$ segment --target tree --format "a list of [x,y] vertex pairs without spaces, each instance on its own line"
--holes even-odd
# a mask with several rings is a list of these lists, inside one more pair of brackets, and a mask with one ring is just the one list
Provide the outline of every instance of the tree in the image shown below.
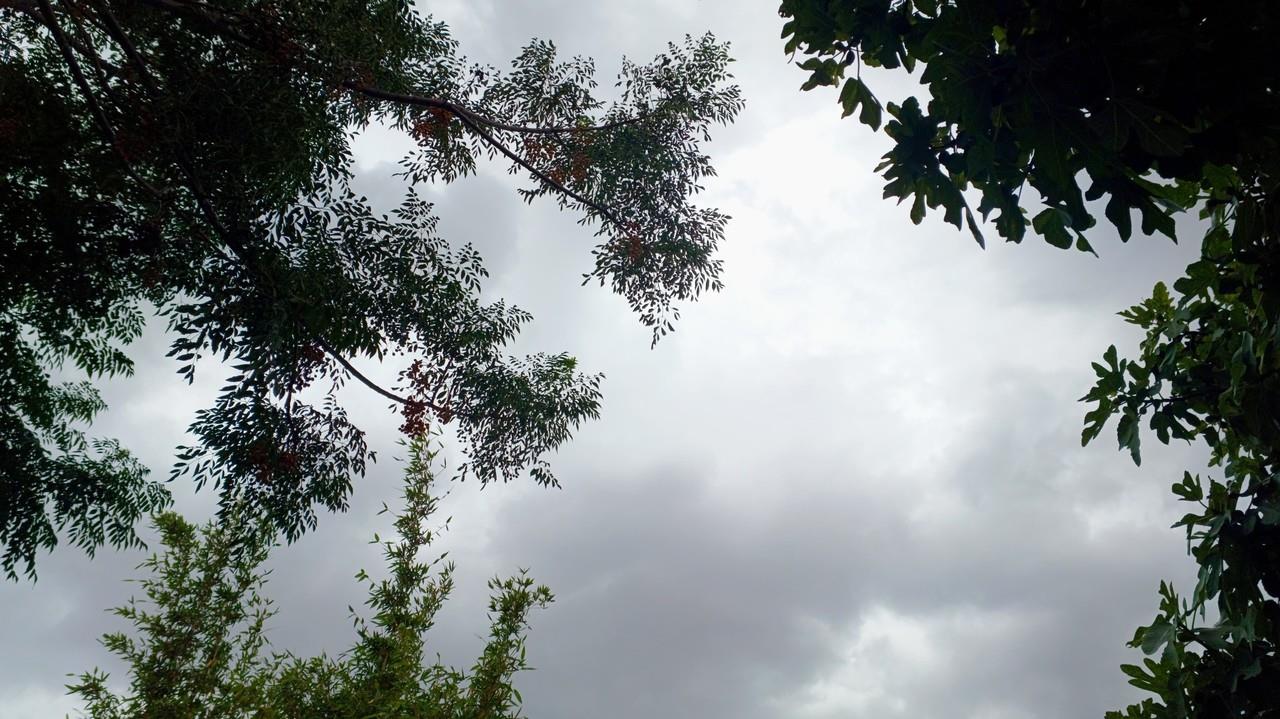
[[163,716],[214,718],[247,717],[517,717],[521,698],[512,684],[513,675],[528,668],[523,647],[530,612],[553,601],[550,591],[523,574],[491,581],[490,637],[470,672],[426,661],[423,638],[453,588],[452,564],[418,558],[435,537],[428,527],[439,502],[430,492],[435,451],[421,438],[411,444],[405,487],[405,510],[395,520],[397,540],[384,542],[388,576],[375,581],[362,572],[357,577],[369,584],[370,619],[356,618],[357,642],[339,657],[301,658],[287,652],[264,655],[264,628],[273,613],[270,601],[259,594],[267,578],[261,567],[272,545],[269,527],[231,514],[226,522],[195,527],[171,512],[155,517],[165,550],[143,563],[150,574],[139,581],[147,601],[132,601],[114,612],[132,623],[133,633],[106,634],[103,644],[129,664],[129,693],[117,696],[108,686],[108,674],[95,670],[81,675],[69,689],[85,701],[87,715],[96,719]]
[[[1156,695],[1109,717],[1274,717],[1280,710],[1280,352],[1280,129],[1280,64],[1275,62],[1276,8],[1263,0],[1239,2],[1049,2],[898,0],[782,0],[786,52],[804,55],[800,66],[811,73],[803,88],[839,85],[842,110],[878,130],[887,110],[886,132],[895,143],[882,162],[886,197],[912,201],[910,218],[918,224],[932,209],[984,242],[974,209],[1008,241],[1020,242],[1029,229],[1056,247],[1093,250],[1085,235],[1101,215],[1128,241],[1137,212],[1142,233],[1174,236],[1174,214],[1196,208],[1208,223],[1200,257],[1171,287],[1159,283],[1150,298],[1121,314],[1146,332],[1137,360],[1122,359],[1112,346],[1094,366],[1099,382],[1083,399],[1091,404],[1082,439],[1089,443],[1115,415],[1119,445],[1139,463],[1143,420],[1161,442],[1204,440],[1221,479],[1185,475],[1173,485],[1173,493],[1196,506],[1174,526],[1186,528],[1190,551],[1200,568],[1197,584],[1186,600],[1162,584],[1159,617],[1137,631],[1131,643],[1153,657],[1123,668],[1133,684]],[[861,66],[919,72],[931,99],[881,104],[861,76]],[[1021,197],[1027,185],[1039,194],[1038,202]]]
[[[544,457],[598,410],[600,376],[582,373],[568,354],[509,357],[504,348],[531,316],[515,307],[478,299],[484,267],[472,247],[454,248],[436,234],[431,208],[413,188],[466,176],[487,156],[528,177],[525,200],[548,196],[597,229],[592,279],[624,296],[656,338],[672,329],[679,303],[720,287],[716,250],[727,217],[689,202],[713,169],[699,147],[713,124],[731,122],[742,103],[727,71],[727,48],[709,35],[674,45],[649,65],[624,62],[614,102],[596,98],[593,62],[557,59],[554,44],[532,41],[506,72],[466,63],[444,24],[416,15],[404,0],[141,0],[8,0],[0,3],[0,222],[8,238],[0,252],[0,536],[4,572],[35,574],[36,552],[56,545],[60,529],[85,548],[135,543],[134,522],[168,503],[169,493],[115,440],[89,439],[83,426],[105,407],[91,380],[133,371],[124,347],[142,331],[145,308],[156,307],[174,337],[169,354],[190,381],[201,358],[220,358],[235,369],[213,406],[199,410],[171,476],[215,485],[223,507],[253,507],[291,540],[316,523],[316,508],[344,510],[353,479],[375,458],[333,394],[350,377],[394,404],[409,436],[452,422],[470,455],[464,471],[486,483],[527,473],[543,485],[557,483]],[[378,215],[352,188],[350,138],[375,122],[411,134],[418,147],[400,163],[407,196],[393,216]],[[362,359],[396,361],[401,371],[398,387],[381,387],[358,370]],[[89,378],[62,382],[64,365]]]

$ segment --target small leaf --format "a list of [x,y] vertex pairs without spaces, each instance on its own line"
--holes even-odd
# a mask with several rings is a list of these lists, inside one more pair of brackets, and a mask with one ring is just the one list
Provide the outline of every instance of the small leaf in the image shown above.
[[1163,619],[1159,619],[1150,626],[1141,631],[1142,637],[1140,648],[1146,655],[1153,655],[1173,638],[1175,629],[1170,623]]

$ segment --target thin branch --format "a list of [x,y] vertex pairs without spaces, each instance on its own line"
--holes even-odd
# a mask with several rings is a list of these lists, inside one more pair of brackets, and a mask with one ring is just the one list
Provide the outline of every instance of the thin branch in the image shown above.
[[119,99],[112,91],[108,83],[110,77],[120,75],[119,68],[106,61],[99,54],[92,52],[87,52],[88,45],[84,43],[86,33],[80,25],[73,23],[73,30],[78,37],[67,37],[68,42],[76,51],[87,59],[95,71],[94,76],[100,87],[115,99]]
[[67,64],[77,86],[84,97],[96,122],[112,147],[119,151],[115,134],[105,114],[99,105],[81,69],[72,47],[57,21],[54,11],[47,0],[37,0],[40,11],[45,17],[44,24],[49,28],[62,55]]
[[[265,279],[263,273],[259,270],[250,250],[236,236],[232,234],[217,214],[185,156],[179,156],[179,164],[188,178],[189,187],[196,198],[202,212],[233,253],[248,270],[260,279]],[[438,413],[446,411],[431,402],[407,399],[384,388],[371,380],[358,370],[322,336],[306,325],[305,321],[298,319],[320,348],[336,360],[347,372],[369,388],[381,395],[400,404],[407,405],[418,402]]]
[[[244,266],[262,280],[268,280],[259,269],[252,252],[222,221],[201,182],[193,164],[180,144],[174,144],[175,158],[186,179],[186,183],[206,220]],[[622,226],[611,211],[551,179],[504,146],[481,127],[481,123],[494,122],[455,104],[441,101],[437,106],[455,113],[469,127],[505,155],[566,195],[596,210],[616,224]],[[420,404],[441,415],[455,415],[453,411],[426,400],[409,399],[396,394],[375,383],[358,370],[325,339],[303,323],[315,342],[353,377],[382,396],[403,405]],[[106,24],[106,29],[136,67],[148,92],[154,97],[158,92],[145,61],[114,16],[101,0],[92,0]],[[143,0],[151,6],[181,13],[194,14],[217,30],[231,34],[233,38],[245,44],[253,45],[248,36],[228,26],[226,21],[198,3],[185,2],[181,0]],[[365,87],[361,92],[380,91]],[[516,126],[504,126],[510,130]],[[625,124],[620,122],[608,126]],[[392,100],[396,97],[382,97]]]
[[[596,125],[575,126],[534,126],[509,123],[480,114],[462,105],[442,98],[396,93],[360,83],[345,81],[342,86],[373,98],[411,105],[444,109],[494,129],[525,134],[562,134],[600,132],[634,124],[654,116],[656,112],[641,113],[634,116]],[[200,19],[214,29],[226,33],[239,42],[263,50],[249,35],[232,26],[231,20],[237,20],[252,23],[254,19],[242,13],[225,11],[210,7],[206,3],[187,0],[142,0],[153,7]]]
[[[385,397],[398,403],[408,405],[413,401],[400,396],[382,387],[368,378],[360,372],[344,357],[322,338],[314,338],[318,345],[328,354],[332,357],[349,373],[366,386]],[[431,409],[436,409],[433,405]]]
[[108,33],[120,46],[131,63],[137,68],[144,86],[149,92],[154,93],[156,88],[146,64],[137,49],[128,38],[118,21],[105,3],[100,0],[92,0],[94,6],[98,13],[103,19]]
[[66,62],[76,84],[88,105],[96,123],[114,152],[121,160],[127,173],[135,179],[154,195],[163,196],[161,192],[134,170],[128,157],[120,146],[114,130],[96,98],[84,75],[71,44],[59,25],[55,14],[48,0],[37,0],[41,12],[46,19],[44,24],[49,28]]
[[111,77],[121,77],[122,73],[119,68],[103,59],[97,52],[87,50],[93,45],[92,40],[81,24],[73,22],[72,27],[77,37],[69,37],[68,42],[79,52],[89,60],[94,70],[94,78],[105,94],[119,107],[124,105],[120,96],[112,88],[110,82]]
[[1211,389],[1180,395],[1171,395],[1167,397],[1151,397],[1143,399],[1144,406],[1156,407],[1181,402],[1185,403],[1193,400],[1210,397],[1217,393]]
[[[185,156],[180,156],[179,163],[187,176],[190,188],[206,218],[226,243],[233,253],[248,270],[263,280],[264,276],[257,266],[250,250],[222,223]],[[322,336],[307,326],[304,320],[298,319],[320,348],[336,360],[347,372],[369,388],[381,395],[403,405],[409,405],[418,400],[411,400],[389,391],[371,380],[358,370]],[[438,413],[445,411],[431,402],[421,401],[423,405]]]
[[507,147],[479,124],[464,115],[459,115],[460,120],[469,128],[502,154],[512,161],[532,174],[544,183],[568,197],[597,212],[620,229],[625,229],[625,225],[610,208],[590,199],[548,176],[525,159]]
[[447,407],[442,407],[428,400],[411,399],[400,396],[382,387],[357,370],[349,361],[323,339],[315,336],[314,341],[349,373],[367,387],[388,399],[407,406],[415,404],[419,404],[437,413],[437,415],[457,416],[460,415]]
[[493,129],[524,134],[552,134],[586,133],[605,131],[637,123],[653,116],[657,113],[644,113],[634,116],[597,125],[581,126],[532,126],[511,124],[482,115],[462,105],[440,98],[397,93],[384,90],[361,83],[346,81],[344,87],[372,98],[410,105],[443,109],[459,116],[468,118]]
[[[524,133],[547,134],[561,134],[569,132],[588,132],[609,129],[640,121],[652,115],[642,115],[597,126],[585,127],[551,127],[539,128],[509,124],[485,117],[458,104],[444,99],[394,93],[353,81],[343,81],[343,87],[371,98],[404,104],[442,109],[454,114],[470,129],[503,155],[532,174],[547,186],[595,211],[622,230],[626,226],[610,208],[579,193],[556,181],[499,141],[486,128]],[[224,32],[243,44],[261,49],[247,34],[231,26],[230,19],[245,19],[242,14],[230,14],[208,7],[205,3],[186,0],[142,0],[153,7],[196,17],[209,25],[216,31]]]

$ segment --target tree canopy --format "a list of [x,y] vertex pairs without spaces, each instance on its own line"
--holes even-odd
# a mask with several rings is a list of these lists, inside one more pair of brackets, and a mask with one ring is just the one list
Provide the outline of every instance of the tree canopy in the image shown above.
[[[885,197],[912,201],[911,218],[918,223],[929,209],[942,208],[947,221],[959,227],[966,223],[980,243],[984,240],[964,191],[973,190],[981,217],[991,216],[1000,237],[1019,243],[1030,229],[1055,246],[1090,249],[1084,234],[1097,220],[1085,202],[1106,199],[1104,214],[1126,241],[1133,232],[1133,212],[1138,212],[1142,232],[1174,236],[1173,214],[1186,206],[1195,185],[1226,192],[1232,170],[1259,173],[1274,165],[1277,68],[1269,41],[1276,10],[1267,2],[1214,3],[1184,0],[1174,3],[1089,1],[1084,3],[950,2],[931,0],[783,0],[785,51],[803,55],[800,66],[811,73],[804,88],[839,84],[843,110],[878,130],[886,109],[890,117],[885,129],[896,145],[880,165],[886,179]],[[862,66],[918,72],[929,98],[883,105],[860,75]],[[1029,184],[1045,207],[1030,217],[1021,193]],[[1246,188],[1258,185],[1259,176],[1241,178]]]
[[[1142,233],[1175,236],[1174,215],[1195,209],[1208,226],[1198,259],[1175,282],[1157,284],[1151,297],[1120,314],[1146,332],[1137,359],[1123,359],[1113,345],[1093,367],[1099,380],[1083,399],[1090,404],[1082,439],[1091,442],[1115,416],[1118,444],[1140,463],[1142,422],[1161,440],[1204,441],[1220,478],[1184,474],[1171,488],[1193,507],[1178,523],[1199,566],[1198,582],[1185,599],[1172,585],[1162,583],[1159,616],[1130,642],[1151,657],[1123,668],[1133,685],[1157,695],[1110,716],[1135,718],[1273,716],[1280,710],[1280,305],[1280,68],[1276,53],[1277,8],[1264,0],[1237,2],[1025,2],[1005,0],[783,0],[785,51],[798,54],[809,76],[803,87],[838,86],[843,112],[878,130],[882,125],[894,144],[879,167],[886,180],[884,197],[911,201],[911,219],[918,224],[932,209],[984,242],[978,218],[991,219],[1000,237],[1018,243],[1031,231],[1056,247],[1092,250],[1091,235],[1101,215],[1128,241],[1137,215]],[[862,77],[861,66],[917,72],[929,98],[882,104]]]
[[[0,253],[0,533],[3,571],[34,575],[37,551],[55,545],[60,531],[85,548],[134,542],[137,518],[165,506],[170,494],[115,440],[88,437],[84,424],[105,408],[93,380],[133,371],[125,346],[140,335],[151,307],[165,319],[173,340],[169,354],[189,381],[202,358],[220,358],[234,369],[214,404],[199,410],[172,474],[216,487],[223,506],[252,506],[290,539],[316,523],[316,508],[340,510],[373,453],[334,395],[352,377],[394,404],[409,436],[452,422],[470,457],[464,471],[486,483],[527,473],[543,484],[557,483],[545,456],[598,411],[600,376],[582,372],[567,353],[510,357],[505,348],[531,316],[511,304],[481,302],[482,259],[472,247],[453,247],[437,234],[432,208],[414,189],[466,176],[485,158],[496,158],[527,179],[525,200],[547,196],[595,228],[594,270],[586,277],[622,295],[657,338],[672,329],[679,303],[720,287],[717,250],[727,217],[690,202],[713,169],[700,147],[714,124],[732,122],[742,103],[727,71],[727,48],[708,35],[671,46],[650,64],[624,61],[612,101],[598,97],[592,60],[559,58],[553,43],[532,41],[507,71],[468,63],[444,24],[416,14],[404,0],[141,0],[16,0],[0,4],[0,222],[7,236]],[[351,137],[376,122],[411,135],[417,148],[400,162],[406,198],[392,216],[379,215],[352,188]],[[359,370],[362,360],[394,362],[401,375],[396,387],[379,386]]]

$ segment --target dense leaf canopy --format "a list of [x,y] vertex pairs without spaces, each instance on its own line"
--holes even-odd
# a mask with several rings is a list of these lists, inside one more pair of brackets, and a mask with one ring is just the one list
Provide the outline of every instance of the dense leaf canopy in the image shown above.
[[[1123,668],[1133,684],[1157,695],[1112,716],[1137,718],[1275,716],[1280,712],[1280,278],[1280,54],[1276,52],[1277,8],[1273,2],[1173,2],[970,0],[783,0],[785,50],[802,54],[801,66],[810,73],[804,88],[839,84],[842,109],[878,129],[882,105],[861,77],[861,66],[916,71],[930,98],[886,104],[893,147],[883,161],[886,197],[912,201],[911,218],[918,223],[933,208],[983,241],[970,201],[1007,241],[1021,241],[1029,228],[1055,247],[1093,249],[1086,235],[1100,213],[1127,241],[1137,214],[1142,232],[1175,235],[1174,214],[1195,208],[1208,223],[1200,257],[1171,287],[1164,283],[1121,316],[1146,332],[1136,360],[1125,359],[1111,346],[1098,363],[1082,440],[1094,440],[1114,415],[1119,445],[1139,461],[1143,420],[1161,442],[1203,440],[1221,478],[1184,475],[1172,491],[1193,507],[1180,521],[1200,570],[1196,586],[1184,600],[1172,585],[1161,585],[1160,614],[1130,642],[1153,657]],[[1022,196],[1029,185],[1040,197]]]
[[[1070,2],[891,0],[783,0],[785,50],[802,55],[801,67],[810,72],[805,88],[838,84],[845,115],[858,111],[861,121],[879,129],[883,105],[860,75],[862,66],[916,71],[929,97],[884,105],[891,117],[885,129],[896,145],[884,159],[885,197],[912,201],[912,219],[919,223],[928,209],[941,208],[947,220],[960,228],[965,221],[982,242],[965,191],[973,190],[979,199],[975,208],[984,218],[993,214],[996,229],[1007,241],[1021,241],[1029,228],[1055,246],[1089,248],[1083,233],[1097,222],[1086,201],[1106,199],[1105,216],[1127,241],[1137,211],[1143,233],[1174,234],[1172,214],[1184,205],[1185,193],[1172,192],[1168,181],[1202,182],[1206,167],[1274,166],[1279,69],[1272,39],[1276,10],[1270,2],[1128,2],[1117,0]],[[1037,191],[1044,207],[1028,218],[1026,185]]]
[[[255,506],[291,538],[316,522],[315,507],[339,510],[373,454],[333,395],[351,377],[395,403],[411,436],[451,421],[469,449],[468,473],[487,483],[527,472],[541,483],[555,483],[544,456],[598,411],[599,376],[581,373],[567,354],[509,357],[504,348],[531,317],[512,305],[480,301],[481,259],[471,247],[452,247],[436,233],[432,209],[413,188],[465,176],[484,158],[498,158],[528,178],[527,199],[548,195],[597,230],[593,278],[624,296],[656,338],[671,329],[679,302],[720,287],[717,249],[726,217],[689,203],[713,168],[699,147],[713,124],[730,122],[742,105],[727,73],[727,48],[708,36],[672,46],[650,64],[624,63],[612,102],[597,97],[591,60],[560,61],[552,44],[533,41],[504,72],[466,62],[444,25],[416,14],[401,0],[258,1],[254,0],[17,0],[0,6],[0,228],[0,452],[0,532],[4,571],[33,573],[36,550],[55,545],[60,527],[82,546],[132,542],[134,521],[168,502],[168,493],[117,442],[87,438],[83,425],[104,407],[93,383],[61,380],[79,370],[92,378],[132,372],[123,346],[140,334],[148,308],[158,308],[174,338],[170,354],[188,379],[204,358],[221,358],[235,369],[213,406],[200,410],[173,474],[216,485],[223,503]],[[379,215],[352,188],[351,137],[376,122],[412,135],[418,148],[402,161],[406,198],[392,216]],[[356,368],[362,359],[394,361],[403,373],[398,387],[377,386]]]

